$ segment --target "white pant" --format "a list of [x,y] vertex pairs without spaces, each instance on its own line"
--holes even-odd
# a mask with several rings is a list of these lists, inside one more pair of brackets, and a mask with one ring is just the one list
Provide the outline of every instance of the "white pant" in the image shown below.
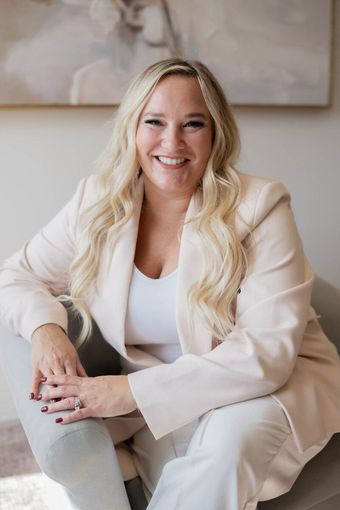
[[186,426],[156,441],[147,426],[134,435],[129,444],[138,474],[142,479],[146,496],[149,502],[148,510],[196,510],[200,508],[207,510],[255,510],[258,501],[273,498],[289,490],[306,462],[322,449],[327,440],[302,454],[297,451],[287,418],[278,403],[269,395],[213,410]]

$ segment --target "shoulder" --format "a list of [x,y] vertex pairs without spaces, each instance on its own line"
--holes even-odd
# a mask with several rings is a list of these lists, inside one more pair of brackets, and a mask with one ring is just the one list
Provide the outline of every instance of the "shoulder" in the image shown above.
[[286,204],[289,208],[291,199],[290,194],[285,185],[278,181],[272,180],[266,178],[254,176],[241,172],[237,171],[240,181],[240,198],[238,206],[236,210],[236,224],[237,228],[240,232],[242,237],[255,228],[270,212],[281,204]]
[[95,174],[92,174],[87,177],[83,178],[79,183],[74,196],[74,199],[76,203],[76,206],[79,212],[83,211],[98,201],[102,197],[103,193],[103,187],[99,175]]
[[239,177],[241,186],[240,203],[239,201],[238,212],[246,216],[245,218],[249,224],[255,224],[262,220],[263,216],[279,203],[283,201],[289,203],[291,198],[289,192],[283,183],[265,178],[254,176],[237,171]]
[[84,212],[98,201],[102,194],[99,176],[95,174],[92,174],[87,177],[84,177],[78,184],[72,197],[59,213],[61,218],[65,218],[73,236],[76,236],[81,228],[81,224]]

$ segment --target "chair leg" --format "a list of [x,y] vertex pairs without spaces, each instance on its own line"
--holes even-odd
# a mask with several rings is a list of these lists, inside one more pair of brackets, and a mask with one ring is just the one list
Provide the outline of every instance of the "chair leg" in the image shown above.
[[130,505],[132,510],[146,510],[148,504],[142,487],[142,483],[140,477],[136,477],[132,479],[124,482]]

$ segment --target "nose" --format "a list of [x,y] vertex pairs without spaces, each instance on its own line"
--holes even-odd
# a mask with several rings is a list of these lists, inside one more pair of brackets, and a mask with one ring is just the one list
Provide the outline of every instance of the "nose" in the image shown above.
[[170,152],[173,151],[184,148],[184,142],[181,129],[177,126],[169,125],[163,132],[162,143],[162,147]]

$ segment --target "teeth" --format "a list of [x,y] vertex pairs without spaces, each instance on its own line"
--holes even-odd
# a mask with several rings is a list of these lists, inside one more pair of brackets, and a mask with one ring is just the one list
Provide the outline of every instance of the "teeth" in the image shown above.
[[184,159],[176,159],[168,158],[160,156],[158,156],[159,161],[160,161],[165,164],[172,165],[177,165],[181,164],[186,160]]

